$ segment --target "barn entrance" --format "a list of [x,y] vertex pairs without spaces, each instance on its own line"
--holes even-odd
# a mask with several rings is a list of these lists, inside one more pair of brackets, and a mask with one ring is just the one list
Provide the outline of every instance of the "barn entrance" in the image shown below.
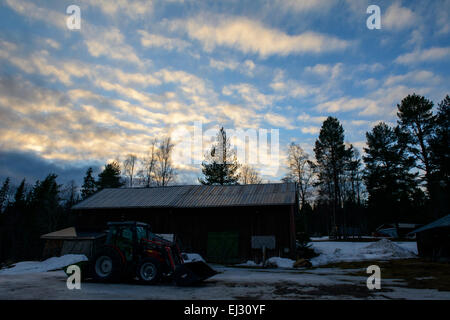
[[239,255],[239,236],[238,232],[208,232],[207,251],[207,262],[224,263],[236,263],[240,262]]

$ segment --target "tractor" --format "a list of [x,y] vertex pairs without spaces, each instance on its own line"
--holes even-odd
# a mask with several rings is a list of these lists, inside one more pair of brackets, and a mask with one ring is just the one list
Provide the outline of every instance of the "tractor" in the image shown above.
[[127,278],[137,278],[141,283],[150,284],[155,284],[166,278],[172,278],[177,285],[183,286],[196,284],[218,273],[202,261],[184,263],[181,252],[176,240],[170,241],[151,232],[149,225],[141,222],[129,221],[127,222],[109,222],[105,244],[94,254],[90,264],[90,273],[95,280],[103,282],[112,282]]

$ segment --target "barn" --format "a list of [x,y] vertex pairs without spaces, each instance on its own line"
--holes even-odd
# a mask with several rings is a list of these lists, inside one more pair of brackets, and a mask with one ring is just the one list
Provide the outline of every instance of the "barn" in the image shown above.
[[412,232],[416,234],[416,237],[419,257],[434,261],[450,262],[450,214],[449,214],[422,227]]
[[104,189],[71,208],[76,216],[76,229],[86,232],[105,229],[107,221],[121,221],[134,220],[148,223],[155,234],[175,234],[181,243],[183,251],[200,253],[208,262],[227,263],[241,263],[249,260],[260,261],[262,253],[261,246],[266,247],[267,256],[295,257],[295,216],[299,213],[296,185],[292,183],[274,183],[268,184],[215,186],[205,185],[184,185],[148,188],[132,188]]

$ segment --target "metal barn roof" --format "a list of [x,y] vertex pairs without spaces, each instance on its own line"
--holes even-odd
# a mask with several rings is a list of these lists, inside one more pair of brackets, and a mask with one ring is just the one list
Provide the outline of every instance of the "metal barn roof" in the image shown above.
[[295,204],[296,200],[296,190],[294,183],[278,183],[276,184],[263,184],[223,186],[209,185],[189,185],[146,188],[130,188],[104,189],[72,207],[75,210],[101,209],[124,208],[189,208],[212,207],[243,206],[280,205],[286,205]]
[[445,216],[426,225],[410,233],[416,233],[431,229],[443,227],[450,227],[450,214],[446,216]]

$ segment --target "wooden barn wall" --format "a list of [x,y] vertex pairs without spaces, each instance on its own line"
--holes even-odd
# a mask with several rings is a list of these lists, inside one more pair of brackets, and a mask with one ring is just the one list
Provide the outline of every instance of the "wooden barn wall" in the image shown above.
[[[294,206],[268,206],[266,207],[238,207],[194,209],[137,209],[115,210],[98,210],[77,212],[77,228],[84,229],[100,229],[105,227],[107,221],[119,221],[134,220],[149,223],[154,233],[176,233],[181,240],[184,249],[182,250],[196,252],[206,256],[208,237],[208,232],[237,232],[239,236],[239,256],[242,262],[260,257],[260,250],[251,250],[251,236],[274,235],[276,239],[276,249],[268,252],[269,256],[284,256],[291,257],[294,252],[295,242]],[[289,253],[284,253],[284,248],[289,248]]]

